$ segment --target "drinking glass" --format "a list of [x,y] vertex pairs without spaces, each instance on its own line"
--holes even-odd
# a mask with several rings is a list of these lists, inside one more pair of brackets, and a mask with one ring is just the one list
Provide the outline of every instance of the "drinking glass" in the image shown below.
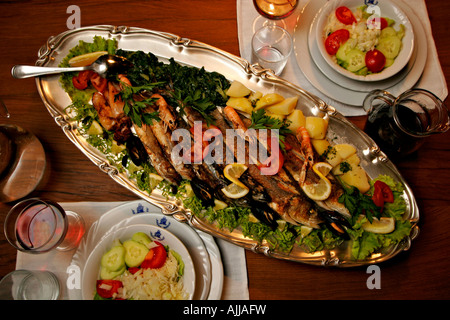
[[74,212],[70,211],[65,211],[58,203],[36,198],[30,198],[22,201],[13,206],[6,217],[4,225],[4,231],[6,238],[10,244],[20,251],[33,254],[44,253],[54,249],[65,251],[73,249],[76,247],[84,234],[85,228],[84,221],[81,216]]
[[265,25],[278,25],[285,28],[286,26],[283,20],[292,14],[298,5],[298,0],[253,0],[254,7],[260,15],[254,22],[254,31],[259,29]]
[[266,25],[255,32],[252,38],[252,57],[251,59],[253,64],[257,63],[264,68],[273,70],[276,75],[280,75],[283,70],[292,51],[293,43],[292,38],[287,30],[278,26]]
[[422,89],[411,89],[396,97],[386,91],[380,90],[374,90],[367,95],[363,103],[363,108],[368,114],[366,125],[364,130],[391,159],[399,159],[414,152],[425,142],[425,138],[431,135],[446,132],[450,127],[449,112],[446,106],[439,98],[429,91]]
[[48,271],[32,270],[15,270],[3,277],[0,282],[0,300],[55,300],[59,298],[60,294],[60,284],[55,274]]

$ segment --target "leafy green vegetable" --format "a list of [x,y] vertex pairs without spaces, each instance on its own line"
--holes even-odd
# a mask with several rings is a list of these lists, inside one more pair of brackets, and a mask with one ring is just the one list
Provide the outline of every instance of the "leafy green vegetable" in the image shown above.
[[[59,65],[59,67],[69,67],[69,60],[74,57],[80,55],[93,52],[102,51],[106,51],[110,54],[115,54],[117,46],[117,41],[114,39],[105,39],[99,36],[95,36],[92,43],[80,40],[78,44],[70,50],[67,56],[63,59]],[[94,88],[83,90],[79,90],[74,87],[72,82],[73,72],[63,73],[60,77],[60,82],[63,88],[69,95],[73,101],[82,101],[87,104],[95,90]]]
[[381,210],[373,202],[370,196],[366,194],[362,194],[356,187],[352,186],[346,186],[345,183],[341,183],[345,192],[339,197],[338,201],[344,204],[351,214],[352,216],[352,223],[354,223],[356,219],[358,219],[360,215],[365,215],[371,223],[373,218],[374,217],[379,218],[381,215]]
[[278,130],[278,134],[280,146],[284,151],[284,147],[285,134],[292,133],[289,127],[289,123],[283,119],[283,121],[277,118],[271,117],[265,114],[265,109],[261,108],[256,111],[253,111],[251,115],[251,124],[249,128],[257,129],[261,129]]
[[[369,217],[359,218],[353,226],[353,229],[348,231],[353,241],[352,244],[352,256],[354,259],[361,260],[366,258],[374,252],[388,247],[397,243],[407,236],[408,236],[411,230],[411,224],[409,220],[403,220],[402,217],[406,210],[406,205],[405,201],[401,195],[403,191],[403,185],[400,183],[396,183],[393,178],[386,175],[381,175],[369,183],[372,185],[379,179],[389,185],[394,195],[394,203],[385,203],[383,211],[384,216],[394,217],[396,220],[395,230],[388,234],[377,234],[364,231],[361,226],[365,222],[369,220]],[[373,190],[369,190],[369,197]]]

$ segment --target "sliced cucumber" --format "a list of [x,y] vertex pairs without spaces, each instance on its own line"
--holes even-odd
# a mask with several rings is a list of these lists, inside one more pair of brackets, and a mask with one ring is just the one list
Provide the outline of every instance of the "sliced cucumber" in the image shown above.
[[398,36],[388,36],[390,37],[381,38],[378,45],[375,47],[384,54],[387,59],[395,59],[399,53],[402,45],[402,43]]
[[383,38],[391,36],[397,36],[397,31],[392,27],[387,27],[382,30],[381,31],[380,38]]
[[101,267],[100,276],[101,279],[106,280],[113,279],[122,274],[126,271],[126,267],[124,264],[123,268],[122,268],[117,271],[111,271],[108,269],[104,267]]
[[137,242],[141,243],[147,247],[148,249],[149,247],[149,246],[152,242],[151,238],[146,234],[143,232],[138,232],[134,234],[133,235],[131,239]]
[[365,54],[361,51],[357,49],[351,49],[347,54],[346,64],[346,68],[348,71],[355,72],[365,67],[366,66],[365,61]]
[[141,265],[145,258],[149,250],[146,246],[141,243],[138,242],[133,240],[128,240],[123,243],[123,247],[125,248],[125,262],[128,267],[137,267]]
[[347,61],[348,57],[348,52],[352,50],[353,48],[351,41],[346,41],[345,43],[341,45],[336,53],[336,58],[345,62]]
[[120,245],[121,246],[115,246],[113,247],[102,256],[101,262],[101,266],[108,269],[109,270],[114,272],[119,270],[125,266],[125,259],[124,261],[125,253],[125,249],[124,247]]
[[390,66],[394,63],[395,59],[386,59],[385,68],[389,67]]
[[172,250],[170,250],[170,251],[177,261],[178,263],[178,272],[179,276],[183,276],[184,272],[184,269],[185,265],[182,259],[181,255],[176,252]]

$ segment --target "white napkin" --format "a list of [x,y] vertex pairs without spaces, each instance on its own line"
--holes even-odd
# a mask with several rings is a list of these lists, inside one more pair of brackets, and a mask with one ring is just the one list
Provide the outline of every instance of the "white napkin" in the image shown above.
[[[249,300],[247,273],[245,254],[245,249],[239,247],[221,239],[215,239],[221,255],[224,273],[224,277],[222,295],[221,300]],[[71,262],[76,249],[65,252],[54,250],[48,253],[34,255],[21,252],[17,253],[16,269],[41,270],[47,270],[52,272],[57,276],[60,281],[61,287],[61,294],[60,299],[64,300],[69,299],[68,289],[66,285],[68,276],[67,269]],[[82,216],[86,225],[86,234],[93,223],[99,219],[102,214],[114,208],[128,202],[73,202],[69,203],[59,203],[64,209],[76,212]],[[200,237],[209,236],[199,230]],[[160,208],[154,207],[156,212],[160,212]]]
[[[427,60],[424,71],[418,82],[414,87],[426,89],[437,95],[440,99],[445,100],[448,94],[448,91],[445,78],[440,64],[432,34],[431,27],[426,6],[425,0],[399,0],[409,6],[420,19],[427,35],[428,45],[428,53]],[[339,102],[320,92],[309,82],[298,66],[295,55],[291,55],[281,77],[301,87],[305,90],[317,96],[336,109],[345,116],[357,116],[366,114],[361,107],[352,106]],[[259,16],[251,0],[237,0],[237,15],[239,44],[241,57],[250,61],[251,55],[251,40],[253,33],[253,26],[255,18]],[[297,17],[303,10],[310,0],[300,0],[296,12],[289,17],[285,19],[286,29],[293,33],[296,23]]]

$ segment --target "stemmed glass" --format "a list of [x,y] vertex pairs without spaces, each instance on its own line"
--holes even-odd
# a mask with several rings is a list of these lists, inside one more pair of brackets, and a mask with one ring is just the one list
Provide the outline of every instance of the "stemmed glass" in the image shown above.
[[74,212],[70,211],[65,211],[58,203],[34,198],[21,201],[11,208],[5,220],[4,227],[4,231],[6,238],[10,244],[20,251],[28,253],[44,253],[54,249],[65,251],[73,249],[76,247],[84,234],[85,228],[84,221],[81,216]]
[[253,32],[265,25],[278,25],[276,21],[279,21],[281,25],[280,26],[284,28],[286,27],[283,20],[291,15],[294,11],[298,5],[298,0],[253,0],[254,7],[260,15],[259,17],[255,19],[253,27]]

